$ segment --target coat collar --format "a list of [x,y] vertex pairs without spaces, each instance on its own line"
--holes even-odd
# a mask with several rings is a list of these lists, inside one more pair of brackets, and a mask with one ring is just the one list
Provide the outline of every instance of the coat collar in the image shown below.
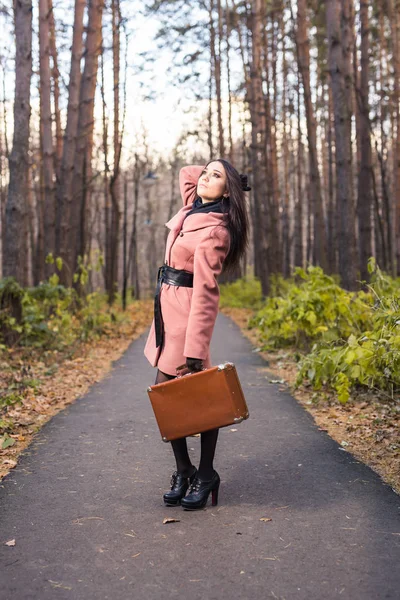
[[193,208],[193,204],[189,204],[180,209],[176,215],[165,224],[170,230],[193,231],[207,227],[221,225],[225,224],[225,219],[224,214],[211,212],[207,213],[195,213],[185,218],[188,212]]

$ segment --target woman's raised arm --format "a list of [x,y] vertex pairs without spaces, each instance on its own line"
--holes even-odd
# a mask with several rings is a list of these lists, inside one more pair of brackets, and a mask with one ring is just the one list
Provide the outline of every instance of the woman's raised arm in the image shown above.
[[196,193],[197,183],[204,166],[194,165],[186,166],[181,169],[179,175],[179,180],[180,190],[184,206],[193,203],[196,197]]

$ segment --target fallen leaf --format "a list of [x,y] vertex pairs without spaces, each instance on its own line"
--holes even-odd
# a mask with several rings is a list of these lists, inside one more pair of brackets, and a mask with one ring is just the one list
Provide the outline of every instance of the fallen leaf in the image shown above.
[[141,553],[140,552],[134,555],[132,555],[132,558],[134,558],[138,557]]
[[181,521],[179,519],[171,518],[164,518],[163,523],[164,524],[179,522]]
[[16,545],[16,541],[17,540],[13,539],[8,541],[4,544],[10,547],[12,547]]
[[2,449],[5,449],[15,444],[16,440],[14,438],[7,436],[4,437],[0,439]]
[[268,522],[272,521],[272,518],[262,517],[264,518],[260,518],[260,521],[264,522]]

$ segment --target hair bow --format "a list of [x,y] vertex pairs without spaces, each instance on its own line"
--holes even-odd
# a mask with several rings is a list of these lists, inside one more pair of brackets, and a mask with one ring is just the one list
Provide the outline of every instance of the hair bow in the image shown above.
[[243,174],[240,174],[241,186],[243,191],[249,191],[252,189],[248,184],[248,179],[247,175]]

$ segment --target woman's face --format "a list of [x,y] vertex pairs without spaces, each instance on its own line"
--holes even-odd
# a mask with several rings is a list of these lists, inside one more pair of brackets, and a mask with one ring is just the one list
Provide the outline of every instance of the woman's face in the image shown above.
[[213,161],[206,166],[200,176],[197,186],[197,193],[203,202],[210,202],[218,199],[222,196],[228,196],[226,171],[224,167],[219,161]]

